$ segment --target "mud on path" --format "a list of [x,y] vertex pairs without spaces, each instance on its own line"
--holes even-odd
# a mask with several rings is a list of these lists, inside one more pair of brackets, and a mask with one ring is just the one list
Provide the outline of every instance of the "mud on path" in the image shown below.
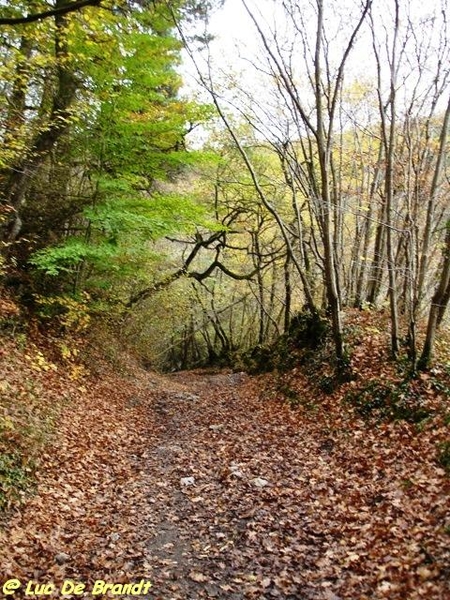
[[26,597],[23,586],[28,580],[56,585],[52,597],[61,597],[60,586],[66,578],[86,584],[85,597],[92,598],[92,582],[125,583],[146,579],[153,583],[145,598],[157,600],[240,599],[327,600],[377,598],[450,599],[450,590],[439,536],[447,507],[445,498],[430,510],[425,487],[404,484],[405,470],[394,468],[387,478],[385,466],[404,458],[411,479],[428,468],[413,449],[402,449],[404,456],[393,456],[393,443],[388,430],[380,436],[376,450],[364,437],[364,430],[340,421],[340,433],[318,414],[305,417],[273,398],[264,398],[257,382],[243,374],[196,371],[165,376],[143,373],[131,380],[107,378],[84,390],[78,401],[67,407],[53,445],[42,459],[37,492],[2,532],[0,557],[4,578],[16,577],[24,584],[13,597]]

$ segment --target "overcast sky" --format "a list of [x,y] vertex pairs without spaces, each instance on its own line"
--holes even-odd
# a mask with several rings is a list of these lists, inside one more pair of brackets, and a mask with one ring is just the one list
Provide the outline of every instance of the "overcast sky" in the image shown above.
[[[220,92],[222,106],[232,110],[237,105],[248,115],[257,103],[267,111],[266,123],[274,116],[282,100],[276,93],[275,83],[261,72],[267,70],[266,51],[261,49],[258,33],[241,0],[225,0],[225,6],[211,17],[208,30],[216,37],[210,45],[215,90]],[[398,74],[397,86],[399,111],[409,106],[412,93],[416,94],[416,104],[424,103],[420,110],[426,110],[433,91],[430,87],[441,64],[441,77],[448,78],[443,89],[449,84],[450,49],[445,19],[447,0],[400,0],[399,48],[405,50],[396,54],[402,56]],[[316,30],[316,0],[305,0],[292,20],[285,17],[282,3],[271,0],[245,0],[265,31],[270,42],[276,20],[276,44],[288,65],[290,62],[303,99],[307,104],[310,85],[309,75],[314,72],[314,49]],[[348,100],[354,102],[353,95],[375,111],[377,104],[375,93],[377,82],[376,66],[372,50],[372,36],[368,18],[361,30],[346,64],[345,88]],[[361,0],[333,0],[325,3],[326,47],[328,51],[325,63],[335,72],[361,12]],[[390,74],[388,59],[394,37],[394,0],[379,0],[374,16],[375,30],[382,67],[382,95],[387,98],[389,94]],[[201,89],[195,82],[195,70],[187,57],[183,72],[188,93]],[[199,66],[204,68],[208,51],[204,50],[196,55]],[[211,100],[205,92],[198,97],[207,102]],[[363,95],[365,89],[374,94],[372,99]],[[444,93],[437,106],[446,101]],[[363,107],[365,116],[372,114]],[[255,66],[263,68],[259,73]],[[263,10],[267,20],[261,16]]]

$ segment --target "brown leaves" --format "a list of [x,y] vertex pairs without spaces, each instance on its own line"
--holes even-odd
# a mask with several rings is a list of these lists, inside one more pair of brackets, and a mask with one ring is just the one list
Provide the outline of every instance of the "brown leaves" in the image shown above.
[[[282,599],[297,598],[324,600],[445,598],[448,594],[449,483],[444,470],[436,464],[432,450],[442,435],[430,424],[422,431],[400,421],[369,426],[341,401],[342,388],[333,396],[319,396],[300,372],[288,375],[290,387],[309,400],[294,411],[282,400],[273,376],[255,379],[199,372],[182,373],[167,377],[136,371],[126,380],[105,369],[100,380],[84,379],[85,394],[71,392],[72,402],[66,405],[60,418],[57,436],[41,456],[38,492],[12,520],[1,536],[0,560],[6,576],[32,578],[42,583],[70,578],[87,583],[97,579],[117,583],[149,578],[153,584],[151,595],[156,598]],[[49,386],[63,394],[67,381],[58,373],[36,374],[44,392]],[[359,353],[358,363],[363,370],[364,354]],[[432,385],[426,377],[420,385]],[[15,381],[11,371],[6,381]]]
[[201,573],[193,571],[192,570],[189,574],[189,578],[193,581],[194,581],[198,583],[202,583],[208,581],[209,578]]

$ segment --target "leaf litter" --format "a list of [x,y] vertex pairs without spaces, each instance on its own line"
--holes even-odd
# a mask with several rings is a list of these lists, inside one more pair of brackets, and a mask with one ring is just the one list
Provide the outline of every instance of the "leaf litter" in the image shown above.
[[[0,534],[2,577],[61,584],[65,579],[84,582],[88,591],[95,580],[126,584],[144,579],[152,581],[148,599],[180,600],[208,598],[229,599],[306,599],[450,599],[450,551],[449,478],[436,462],[433,452],[436,433],[433,427],[419,433],[407,422],[386,422],[369,425],[335,397],[324,396],[317,411],[301,407],[293,411],[277,391],[274,376],[252,377],[230,372],[191,371],[165,376],[135,370],[131,378],[105,371],[98,379],[91,378],[60,414],[58,432],[40,459],[37,491],[16,511]],[[299,373],[290,373],[289,385],[298,385],[300,395],[315,394]]]

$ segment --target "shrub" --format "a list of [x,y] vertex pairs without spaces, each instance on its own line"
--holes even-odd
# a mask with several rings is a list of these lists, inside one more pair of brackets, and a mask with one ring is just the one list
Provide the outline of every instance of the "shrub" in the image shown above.
[[447,472],[450,476],[450,441],[446,441],[439,444],[438,448],[438,452],[437,461]]
[[397,385],[373,380],[368,383],[358,390],[353,390],[346,395],[346,401],[353,405],[361,416],[365,418],[374,417],[381,419],[396,420],[405,420],[411,423],[419,423],[430,416],[431,412],[425,405],[420,393],[414,390],[410,381],[407,380]]

